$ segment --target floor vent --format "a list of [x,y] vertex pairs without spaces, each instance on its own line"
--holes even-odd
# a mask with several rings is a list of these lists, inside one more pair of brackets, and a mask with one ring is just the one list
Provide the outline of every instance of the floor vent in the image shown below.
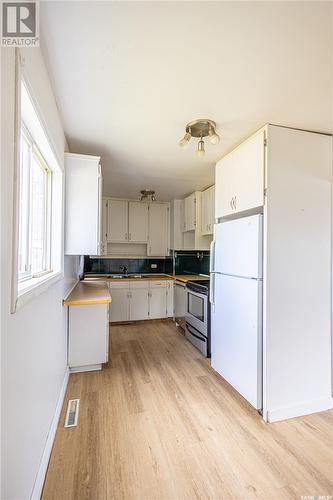
[[65,423],[64,427],[72,427],[77,426],[79,410],[79,399],[68,400],[68,404],[66,416]]

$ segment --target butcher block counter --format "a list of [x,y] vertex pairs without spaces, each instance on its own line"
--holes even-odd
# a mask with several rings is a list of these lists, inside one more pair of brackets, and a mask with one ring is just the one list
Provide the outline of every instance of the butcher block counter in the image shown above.
[[64,306],[78,306],[82,305],[103,304],[107,304],[111,302],[111,298],[109,290],[104,278],[104,281],[92,282],[94,281],[82,281],[78,282],[74,288],[64,300]]
[[196,280],[209,280],[209,276],[197,275],[174,275],[173,278],[174,280],[179,281],[185,283],[189,281]]
[[134,274],[123,277],[123,276],[110,275],[86,274],[85,277],[85,282],[91,282],[95,281],[98,282],[105,281],[109,282],[126,281],[146,281],[159,280],[157,281],[166,280],[175,280],[180,281],[185,283],[191,280],[205,280],[209,279],[209,276],[197,275],[178,275],[156,274]]

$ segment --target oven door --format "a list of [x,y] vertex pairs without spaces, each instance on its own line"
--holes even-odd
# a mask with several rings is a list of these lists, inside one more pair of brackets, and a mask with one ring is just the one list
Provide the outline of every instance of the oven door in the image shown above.
[[186,291],[186,314],[185,318],[187,323],[188,323],[198,330],[202,334],[207,337],[208,323],[208,299],[207,295],[201,294],[187,288]]
[[191,342],[205,357],[209,357],[209,349],[208,342],[207,338],[203,335],[195,328],[193,326],[186,322],[185,329],[185,338]]

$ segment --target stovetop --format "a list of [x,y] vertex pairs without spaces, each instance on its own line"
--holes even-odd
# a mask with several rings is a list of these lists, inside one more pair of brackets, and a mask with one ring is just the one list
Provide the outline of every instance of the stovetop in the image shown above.
[[198,292],[198,293],[202,293],[206,295],[208,294],[210,285],[210,281],[208,280],[190,280],[192,281],[188,281],[186,285],[187,288]]

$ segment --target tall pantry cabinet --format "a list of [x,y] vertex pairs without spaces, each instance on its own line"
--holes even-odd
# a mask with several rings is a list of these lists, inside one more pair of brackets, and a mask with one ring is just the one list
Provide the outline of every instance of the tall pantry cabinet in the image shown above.
[[331,363],[332,355],[331,332],[331,224],[332,136],[271,125],[267,125],[260,130],[217,163],[216,174],[215,217],[221,221],[254,213],[264,213],[263,248],[264,289],[261,315],[263,326],[263,418],[269,422],[332,408],[332,390]]

